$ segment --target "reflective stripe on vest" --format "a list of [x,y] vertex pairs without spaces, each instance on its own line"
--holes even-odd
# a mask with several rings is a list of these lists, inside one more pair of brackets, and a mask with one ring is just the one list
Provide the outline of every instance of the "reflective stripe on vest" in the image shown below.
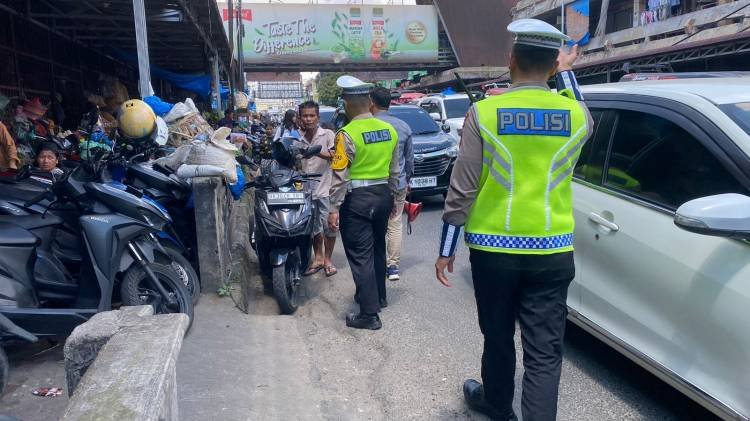
[[477,195],[466,223],[465,240],[470,247],[487,251],[526,254],[549,254],[572,250],[574,222],[572,212],[572,174],[588,131],[585,111],[575,100],[541,89],[520,89],[476,103],[476,113],[483,142],[483,168]]
[[351,180],[371,180],[388,178],[393,151],[397,144],[397,134],[392,125],[376,118],[354,120],[341,129],[350,136],[355,146],[355,157],[350,167],[349,174]]

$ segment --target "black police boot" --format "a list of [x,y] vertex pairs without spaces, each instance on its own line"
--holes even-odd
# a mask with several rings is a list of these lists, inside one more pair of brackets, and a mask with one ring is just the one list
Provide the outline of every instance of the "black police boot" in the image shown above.
[[380,297],[379,302],[381,308],[385,308],[388,307],[388,302],[386,298],[381,298]]
[[474,410],[489,416],[491,419],[501,421],[518,421],[517,417],[513,411],[503,412],[500,411],[495,408],[485,400],[483,385],[477,381],[472,379],[464,381],[463,389],[465,400],[469,407]]
[[346,320],[346,325],[351,328],[362,329],[377,330],[382,327],[382,322],[377,314],[371,315],[361,313],[357,314],[351,314],[347,315]]
[[354,298],[355,303],[360,304],[360,297],[359,293],[355,293]]

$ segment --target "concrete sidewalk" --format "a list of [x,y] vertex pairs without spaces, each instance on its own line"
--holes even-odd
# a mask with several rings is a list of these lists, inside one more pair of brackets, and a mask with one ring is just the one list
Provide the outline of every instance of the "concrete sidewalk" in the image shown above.
[[[343,315],[319,297],[307,303],[293,316],[281,316],[271,296],[254,299],[253,314],[245,315],[235,308],[231,299],[205,295],[196,310],[195,323],[184,343],[178,364],[178,391],[180,402],[180,419],[190,421],[214,418],[225,420],[264,420],[383,419],[386,409],[375,393],[378,389],[373,377],[384,358],[383,351],[369,346],[368,341],[360,341],[358,335],[379,335],[383,332],[349,332],[343,325]],[[321,283],[335,282],[328,279],[312,278],[305,289],[307,296]]]

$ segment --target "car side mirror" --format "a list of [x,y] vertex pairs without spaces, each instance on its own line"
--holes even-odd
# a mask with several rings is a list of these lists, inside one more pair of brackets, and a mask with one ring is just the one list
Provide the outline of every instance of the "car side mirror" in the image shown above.
[[678,208],[674,218],[674,223],[682,229],[699,234],[739,239],[750,239],[750,197],[739,194],[730,193],[704,197],[687,202]]
[[434,120],[437,121],[442,121],[441,115],[439,113],[433,112],[434,113],[429,113],[430,117]]
[[451,127],[447,124],[443,124],[441,127],[442,131],[447,134],[448,133],[450,133],[451,129]]

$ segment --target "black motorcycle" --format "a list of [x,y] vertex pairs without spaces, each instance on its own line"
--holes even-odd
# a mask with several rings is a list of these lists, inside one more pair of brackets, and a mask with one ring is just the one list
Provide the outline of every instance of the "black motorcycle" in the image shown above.
[[[195,256],[196,241],[192,222],[194,218],[191,210],[184,209],[191,187],[171,173],[167,175],[151,168],[146,164],[126,160],[115,154],[109,154],[105,160],[103,155],[99,156],[95,162],[80,162],[70,167],[71,171],[79,167],[88,181],[101,181],[104,166],[119,164],[127,174],[129,186],[116,182],[105,183],[109,186],[132,193],[162,210],[166,209],[172,219],[155,235],[166,252],[166,256],[156,255],[157,263],[172,266],[190,293],[195,306],[200,296],[200,281],[197,273],[194,269],[197,265],[197,256]],[[36,196],[48,187],[49,182],[39,181],[45,173],[38,176],[28,168],[24,168],[19,175],[12,177],[0,177],[0,215],[25,215],[50,213],[63,218],[64,224],[58,227],[52,240],[52,246],[55,256],[65,263],[80,264],[81,237],[78,225],[79,209],[72,203],[57,203],[50,208],[50,201],[44,200],[37,204],[25,206],[25,201],[30,197]],[[144,156],[139,154],[135,158]]]
[[255,187],[255,201],[251,243],[254,247],[258,256],[262,273],[272,281],[273,292],[283,314],[292,314],[297,310],[299,303],[299,288],[303,272],[310,262],[312,247],[312,233],[315,210],[312,198],[312,189],[308,187],[309,182],[317,179],[322,174],[305,174],[298,171],[298,160],[312,157],[321,152],[321,147],[317,145],[306,149],[297,146],[298,141],[291,139],[283,139],[274,143],[274,162],[261,168],[261,175],[255,180],[246,184],[246,188]]
[[192,192],[192,188],[188,183],[178,177],[171,168],[154,163],[142,162],[150,153],[142,153],[133,156],[126,160],[118,158],[118,165],[125,168],[125,178],[123,183],[140,191],[144,197],[152,199],[167,210],[173,220],[164,227],[163,231],[157,233],[157,237],[170,256],[171,262],[160,262],[167,264],[171,264],[191,292],[193,303],[197,304],[200,297],[200,280],[198,276],[197,239],[195,234],[194,215],[194,210],[186,206]]
[[169,215],[157,206],[127,192],[102,184],[89,181],[81,166],[68,173],[43,192],[26,202],[24,206],[31,207],[43,201],[50,202],[50,207],[72,205],[78,210],[77,226],[80,230],[80,261],[62,262],[54,250],[56,231],[65,227],[63,218],[50,214],[42,214],[18,216],[1,216],[0,243],[5,248],[0,254],[0,312],[18,326],[38,337],[63,337],[98,312],[111,310],[114,303],[120,302],[124,305],[152,305],[157,313],[187,313],[192,323],[193,307],[189,292],[171,267],[158,263],[156,256],[167,255],[154,236],[170,219]]

